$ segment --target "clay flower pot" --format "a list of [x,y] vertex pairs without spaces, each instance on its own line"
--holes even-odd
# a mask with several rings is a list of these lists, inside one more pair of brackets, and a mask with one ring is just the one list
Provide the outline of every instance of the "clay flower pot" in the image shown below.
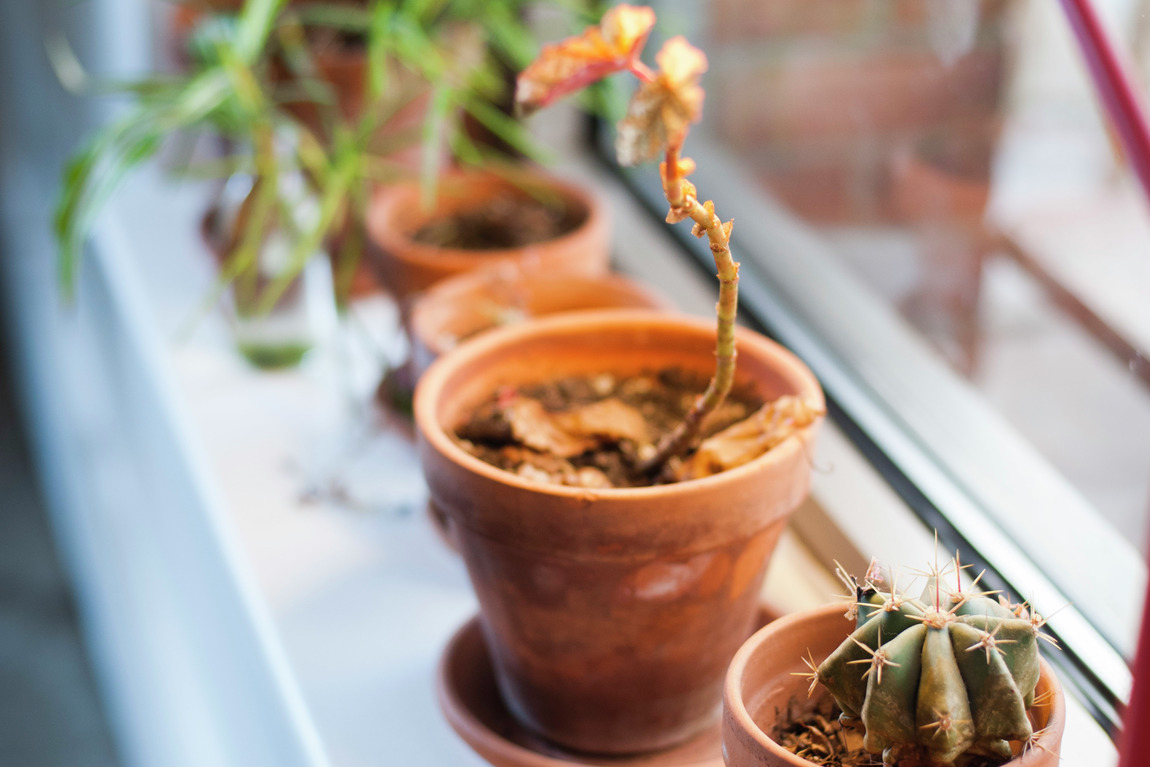
[[[499,387],[575,375],[609,372],[619,377],[671,366],[709,375],[714,365],[714,322],[650,311],[620,310],[560,315],[492,331],[442,357],[428,369],[416,390],[415,411],[420,456],[434,504],[448,515],[481,606],[481,624],[502,695],[510,711],[528,729],[572,750],[600,753],[632,753],[669,747],[715,722],[726,665],[754,623],[765,566],[789,515],[807,493],[817,422],[754,461],[712,477],[656,487],[596,490],[536,483],[488,465],[461,449],[449,431]],[[812,373],[788,351],[758,335],[740,328],[738,382],[754,382],[764,399],[794,393],[821,409],[824,397]]]
[[[736,654],[728,671],[724,691],[722,733],[724,759],[727,767],[809,767],[815,763],[797,756],[776,743],[771,737],[797,713],[812,709],[816,700],[807,697],[809,680],[795,675],[808,670],[802,660],[809,650],[817,662],[828,656],[855,627],[854,621],[845,618],[843,604],[833,604],[818,609],[789,615],[770,624],[750,638]],[[1035,708],[1035,731],[1046,728],[1039,740],[1039,746],[1010,761],[1003,767],[1057,767],[1065,721],[1065,702],[1059,682],[1046,662],[1042,660],[1040,677],[1036,691],[1037,696],[1053,691],[1046,703]],[[814,695],[828,694],[819,687]]]
[[[397,299],[403,299],[449,276],[502,263],[518,263],[542,271],[601,275],[607,271],[609,259],[609,233],[606,212],[595,196],[574,185],[537,172],[521,170],[510,176],[475,172],[450,174],[441,178],[435,203],[429,210],[420,205],[421,191],[416,181],[380,188],[368,209],[367,226],[371,246],[368,254],[380,278]],[[479,208],[494,198],[529,199],[533,196],[561,201],[573,221],[573,229],[552,239],[517,248],[471,249],[444,247],[417,241],[413,236],[431,222]]]
[[534,318],[567,312],[617,308],[640,308],[671,310],[673,306],[646,286],[621,276],[612,274],[582,275],[558,274],[525,269],[517,265],[505,265],[457,276],[443,281],[415,299],[407,322],[416,377],[420,376],[434,360],[462,342],[490,329]]

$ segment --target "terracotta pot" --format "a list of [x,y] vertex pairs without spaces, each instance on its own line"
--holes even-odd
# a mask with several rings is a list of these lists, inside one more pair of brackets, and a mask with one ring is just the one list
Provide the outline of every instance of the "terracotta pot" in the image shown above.
[[[418,183],[412,182],[381,188],[373,199],[368,212],[369,255],[382,280],[397,298],[403,299],[449,276],[502,263],[518,263],[542,271],[588,274],[601,274],[607,271],[609,259],[609,235],[606,211],[597,198],[579,187],[538,172],[522,170],[508,177],[482,173],[455,173],[441,177],[436,203],[428,210],[420,205],[421,190]],[[578,216],[579,223],[574,229],[556,238],[520,248],[473,250],[440,247],[415,241],[412,236],[432,220],[480,206],[496,195],[527,196],[529,192],[558,197]]]
[[[419,451],[433,502],[448,515],[481,606],[481,621],[501,692],[510,710],[525,727],[567,748],[596,753],[632,753],[667,747],[690,737],[716,720],[724,669],[754,620],[765,566],[789,515],[807,493],[816,423],[753,462],[713,477],[657,487],[593,490],[535,483],[488,465],[459,448],[449,431],[498,388],[570,375],[610,372],[622,376],[673,366],[708,374],[714,366],[713,322],[651,311],[619,310],[566,314],[492,331],[442,357],[428,369],[416,390],[415,409]],[[738,330],[739,382],[753,382],[764,398],[796,393],[821,408],[823,395],[811,372],[788,351],[750,331]]]
[[[797,674],[808,670],[802,660],[809,650],[816,660],[826,658],[856,626],[845,618],[843,604],[833,604],[814,610],[788,615],[772,623],[752,636],[737,653],[728,670],[724,692],[722,734],[724,759],[727,767],[810,767],[814,763],[790,753],[772,739],[775,729],[799,712],[813,708],[815,701],[807,698],[808,681]],[[1034,708],[1035,730],[1046,728],[1039,741],[1040,747],[1010,761],[1005,767],[1057,767],[1065,721],[1065,703],[1060,684],[1047,663],[1042,660],[1037,695],[1053,691],[1048,702]]]
[[416,376],[421,375],[434,360],[463,341],[487,330],[533,318],[575,311],[618,308],[674,309],[670,303],[642,284],[618,275],[572,275],[526,270],[516,265],[503,266],[460,275],[443,281],[415,299],[407,322]]

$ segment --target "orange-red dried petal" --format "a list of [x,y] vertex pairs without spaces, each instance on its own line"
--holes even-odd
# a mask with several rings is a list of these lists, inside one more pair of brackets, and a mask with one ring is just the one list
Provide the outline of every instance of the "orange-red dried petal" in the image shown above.
[[629,68],[637,58],[655,22],[655,14],[650,8],[620,5],[607,12],[598,26],[588,27],[582,34],[544,47],[538,57],[519,75],[516,92],[516,103],[521,112],[530,112],[546,106],[552,102],[608,75]]
[[683,37],[679,36],[667,41],[656,57],[660,69],[654,81],[643,83],[630,100],[626,117],[620,122],[616,148],[620,164],[632,165],[657,159],[669,145],[681,144],[691,123],[701,119],[704,93],[699,81],[707,68],[707,60],[703,53],[689,44]]

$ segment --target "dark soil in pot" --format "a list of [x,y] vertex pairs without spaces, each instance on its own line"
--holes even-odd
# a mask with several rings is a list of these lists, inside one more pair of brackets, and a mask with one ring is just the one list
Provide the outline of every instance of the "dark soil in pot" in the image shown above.
[[458,211],[451,215],[430,221],[412,236],[416,242],[440,247],[482,251],[521,247],[550,240],[570,233],[586,219],[586,212],[559,203],[508,194],[487,199],[479,206]]
[[[818,693],[813,707],[805,701],[791,708],[795,713],[791,719],[776,727],[770,736],[785,749],[819,767],[871,767],[882,764],[881,757],[870,754],[863,748],[863,730],[844,726],[839,720],[841,711],[831,696]],[[1002,767],[1005,763],[974,755],[962,762],[962,767]],[[898,767],[931,767],[932,763],[915,761],[910,763],[902,760]]]
[[805,704],[797,709],[795,717],[787,724],[776,730],[772,736],[781,746],[820,767],[853,767],[874,764],[873,758],[863,747],[863,736],[861,732],[844,727],[839,721],[840,710],[830,696],[822,694],[813,708]]
[[[586,190],[527,168],[505,173],[461,172],[446,174],[439,179],[434,206],[423,206],[423,192],[417,182],[403,183],[380,189],[374,196],[366,217],[370,242],[367,253],[380,278],[400,302],[446,278],[480,269],[506,264],[528,267],[541,273],[594,276],[606,273],[609,260],[609,241],[606,208],[600,199]],[[542,218],[544,226],[515,224],[515,228],[535,239],[542,230],[555,230],[554,218],[559,218],[563,232],[519,247],[499,247],[487,238],[467,235],[464,240],[479,241],[481,249],[470,247],[446,247],[419,240],[414,235],[424,229],[423,239],[434,237],[440,240],[460,239],[455,224],[442,229],[440,223],[472,217],[471,211],[484,210],[492,200],[513,199],[516,206],[526,202],[543,208],[543,216],[523,216],[527,218]],[[480,218],[492,219],[488,213]]]
[[[654,477],[637,475],[632,468],[644,458],[643,450],[679,423],[708,382],[704,376],[678,368],[667,368],[622,378],[609,373],[565,378],[499,390],[456,429],[456,436],[467,451],[495,467],[541,482],[594,488],[647,486],[678,481],[683,462],[675,461]],[[723,405],[708,418],[700,435],[703,439],[749,417],[764,404],[752,387],[745,386],[729,395]]]

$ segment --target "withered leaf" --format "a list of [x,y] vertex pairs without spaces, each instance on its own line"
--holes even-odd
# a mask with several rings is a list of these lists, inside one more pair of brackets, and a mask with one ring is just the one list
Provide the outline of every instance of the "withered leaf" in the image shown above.
[[608,10],[598,26],[588,27],[583,33],[554,44],[544,46],[539,56],[517,77],[516,104],[520,112],[526,114],[539,109],[609,74],[629,68],[637,58],[655,22],[655,14],[650,8],[620,5]]
[[681,466],[679,479],[701,478],[741,466],[762,455],[814,421],[822,412],[813,408],[800,398],[788,395],[766,404],[752,415],[703,441],[690,459]]
[[702,52],[688,43],[685,38],[678,36],[667,41],[656,57],[660,72],[653,81],[643,83],[633,95],[628,107],[627,114],[618,126],[616,150],[620,164],[628,166],[658,159],[668,146],[681,143],[690,124],[701,119],[704,92],[699,82],[707,67],[707,59]]
[[566,458],[581,454],[594,447],[594,440],[570,434],[557,425],[554,416],[546,411],[543,405],[537,400],[522,397],[513,399],[504,409],[503,415],[511,427],[512,434],[518,443],[537,451],[547,453],[560,458]]
[[644,444],[650,441],[647,419],[634,407],[616,398],[612,397],[556,416],[556,424],[568,433],[574,436],[604,438],[615,441],[627,439],[637,444]]
[[631,440],[637,444],[645,444],[650,441],[648,422],[638,410],[616,398],[611,398],[559,413],[548,412],[538,400],[527,398],[514,398],[501,411],[516,442],[531,449],[561,458],[568,458],[588,451],[605,441]]

